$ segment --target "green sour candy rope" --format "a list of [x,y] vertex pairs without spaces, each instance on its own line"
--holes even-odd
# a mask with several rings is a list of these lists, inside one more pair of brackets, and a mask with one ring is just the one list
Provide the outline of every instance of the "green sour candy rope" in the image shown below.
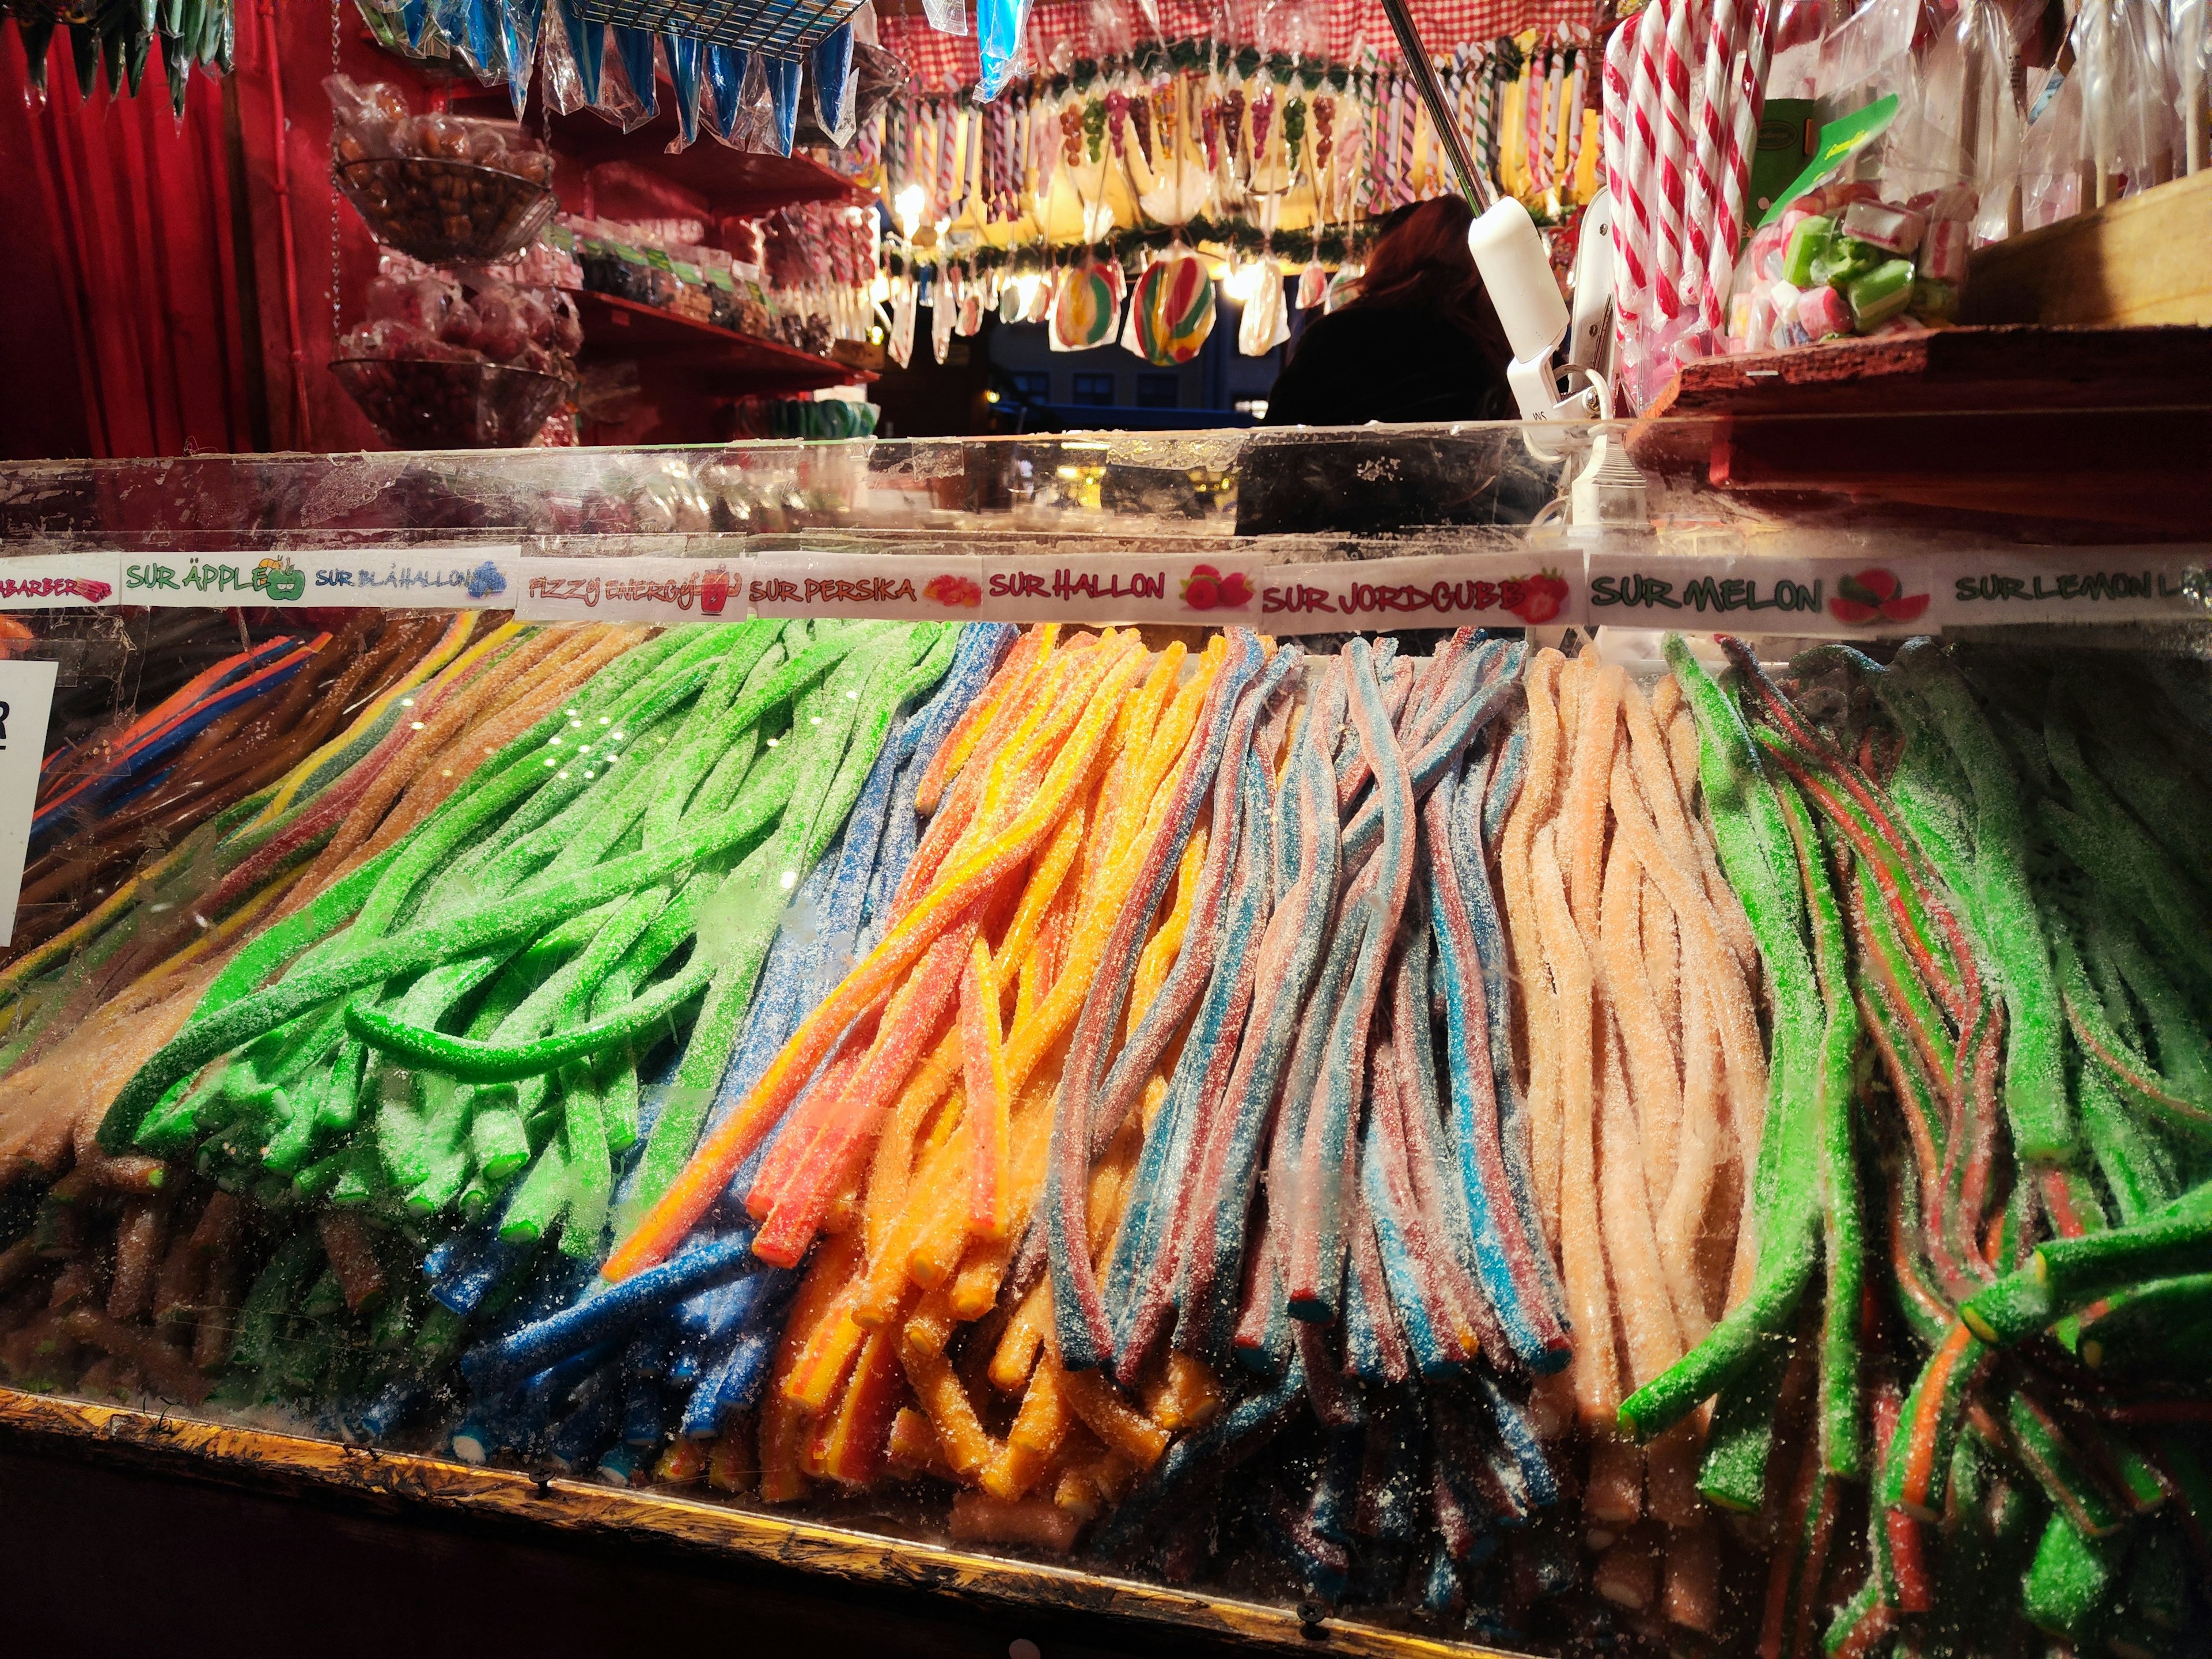
[[1969,902],[1977,936],[1996,965],[2010,1020],[2005,1065],[2005,1103],[2016,1156],[2030,1163],[2078,1164],[2082,1151],[2067,1093],[2063,1050],[2065,1026],[2048,942],[2028,878],[2027,836],[2021,808],[2023,789],[1971,689],[1931,641],[1914,641],[1899,650],[1894,671],[1923,699],[1970,784],[1974,851],[1972,887],[1956,891]]

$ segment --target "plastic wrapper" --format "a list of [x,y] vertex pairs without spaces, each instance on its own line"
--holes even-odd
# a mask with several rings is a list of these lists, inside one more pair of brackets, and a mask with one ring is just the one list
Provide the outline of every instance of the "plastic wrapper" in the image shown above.
[[[1877,171],[1864,160],[1875,152],[1866,144],[1839,159],[1822,181],[1778,199],[1752,234],[1737,264],[1726,317],[1725,349],[1733,353],[1789,349],[1830,338],[1956,321],[1981,198],[1975,184],[1959,176],[1960,153],[1954,141],[1929,161],[1922,152],[1928,131],[1918,125],[1880,133],[1883,164]],[[1875,177],[1844,177],[1854,171],[1875,173]],[[1878,121],[1880,106],[1864,113]]]
[[779,155],[788,155],[794,143],[801,102],[800,94],[805,67],[804,59],[762,56],[761,59],[766,75],[774,117],[771,145]]
[[1266,356],[1290,337],[1290,323],[1282,281],[1271,258],[1262,259],[1250,296],[1243,303],[1239,321],[1237,345],[1240,352],[1247,356]]

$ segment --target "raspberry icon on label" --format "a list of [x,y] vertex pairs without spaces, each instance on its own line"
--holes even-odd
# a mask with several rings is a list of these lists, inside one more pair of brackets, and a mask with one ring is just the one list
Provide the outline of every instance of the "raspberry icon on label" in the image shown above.
[[1224,575],[1209,563],[1193,566],[1192,574],[1182,582],[1181,591],[1184,604],[1194,610],[1241,609],[1249,604],[1255,593],[1249,577],[1243,572],[1233,572]]
[[1894,574],[1881,568],[1872,568],[1839,579],[1837,595],[1829,600],[1829,611],[1838,621],[1857,627],[1880,619],[1899,623],[1915,622],[1924,613],[1930,600],[1930,594],[1904,595],[1901,583]]
[[1570,592],[1568,583],[1555,572],[1547,571],[1520,580],[1521,599],[1507,607],[1511,613],[1519,616],[1525,623],[1536,624],[1547,623],[1558,617]]

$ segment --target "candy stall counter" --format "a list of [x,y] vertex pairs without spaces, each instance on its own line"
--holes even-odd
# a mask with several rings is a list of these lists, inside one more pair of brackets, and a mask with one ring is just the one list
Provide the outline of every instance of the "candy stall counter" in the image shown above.
[[2197,1655],[2212,1626],[2212,900],[2201,875],[2212,810],[2212,588],[2198,544],[1911,527],[1912,502],[1796,501],[1793,516],[1626,464],[1623,428],[1483,428],[420,456],[219,458],[0,468],[0,766],[15,765],[0,973],[0,1443],[396,1506],[1053,1615],[1139,1650],[1682,1654]]

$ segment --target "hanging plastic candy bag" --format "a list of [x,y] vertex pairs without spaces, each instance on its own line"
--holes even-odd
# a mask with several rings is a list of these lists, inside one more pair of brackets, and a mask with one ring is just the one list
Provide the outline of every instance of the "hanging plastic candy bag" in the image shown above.
[[1119,264],[1087,260],[1054,273],[1048,345],[1054,351],[1084,350],[1110,343],[1121,313],[1124,286]]
[[1216,314],[1215,286],[1203,258],[1177,246],[1145,273],[1132,300],[1140,355],[1156,366],[1167,367],[1188,362],[1196,356],[1212,331]]
[[709,133],[726,143],[733,139],[743,110],[742,94],[750,54],[742,49],[711,44],[703,48],[702,73],[706,82]]
[[1289,338],[1290,328],[1282,280],[1272,257],[1263,257],[1251,296],[1244,303],[1238,329],[1238,350],[1243,355],[1255,357],[1265,356]]
[[852,24],[848,22],[834,30],[811,50],[810,63],[816,119],[834,144],[841,148],[850,142],[854,128],[854,46]]
[[566,115],[597,105],[601,88],[605,25],[584,20],[575,12],[572,0],[550,0],[559,27],[543,30],[544,74],[547,102],[554,109]]
[[509,77],[504,28],[498,0],[467,0],[462,41],[464,58],[482,83],[493,86]]
[[931,27],[938,32],[959,36],[969,34],[966,0],[923,0],[925,16]]
[[1327,271],[1316,258],[1310,259],[1301,271],[1298,280],[1295,304],[1299,310],[1310,309],[1322,303],[1328,294],[1329,278]]
[[1018,73],[1024,59],[1023,37],[1029,10],[1028,0],[980,0],[975,26],[980,72],[975,94],[982,100],[994,100]]
[[658,113],[658,38],[644,30],[614,25],[613,34],[618,60],[631,91],[648,119]]
[[915,279],[909,276],[901,279],[895,300],[889,348],[890,358],[902,368],[908,367],[912,358],[917,316],[919,288]]
[[1135,290],[1142,288],[1144,276],[1151,270],[1152,261],[1147,254],[1143,258],[1129,301],[1125,308],[1118,344],[1133,356],[1144,356],[1139,332],[1138,307],[1134,295]]
[[1322,302],[1323,314],[1332,313],[1358,297],[1359,284],[1364,273],[1364,264],[1347,263],[1328,281]]
[[504,0],[499,9],[506,60],[509,69],[507,78],[515,118],[520,121],[526,112],[532,78],[530,69],[538,58],[538,41],[542,27],[545,0]]
[[679,136],[666,147],[669,154],[679,154],[698,137],[703,80],[701,62],[701,43],[695,38],[670,34],[660,37],[661,59],[674,88],[679,127]]
[[959,288],[956,268],[941,267],[937,276],[932,295],[933,323],[931,338],[935,360],[940,366],[946,362],[960,304]]
[[791,154],[799,110],[799,97],[804,70],[804,60],[763,56],[763,62],[766,71],[775,117],[773,146],[778,154],[787,156]]
[[954,331],[963,337],[971,337],[980,331],[985,309],[984,283],[978,282],[963,285]]
[[1057,289],[1053,272],[1040,276],[1028,293],[1027,302],[1021,320],[1029,323],[1044,323],[1048,321],[1053,307],[1056,301]]

